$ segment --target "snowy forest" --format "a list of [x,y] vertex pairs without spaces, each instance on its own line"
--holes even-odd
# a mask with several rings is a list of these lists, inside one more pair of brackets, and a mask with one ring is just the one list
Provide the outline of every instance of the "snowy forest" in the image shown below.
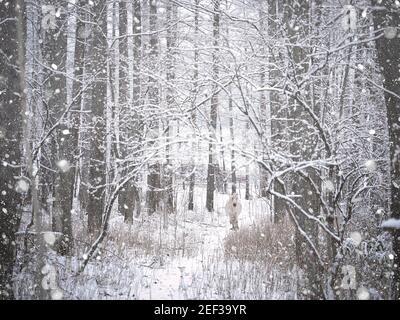
[[0,0],[0,300],[73,300],[104,299],[141,300],[165,299],[318,300],[400,300],[400,0]]

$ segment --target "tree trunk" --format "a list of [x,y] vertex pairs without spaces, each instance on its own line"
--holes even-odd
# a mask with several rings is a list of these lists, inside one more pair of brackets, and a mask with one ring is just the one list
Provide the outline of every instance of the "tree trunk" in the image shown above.
[[[196,102],[196,98],[198,87],[198,72],[199,52],[197,43],[198,39],[199,27],[199,14],[198,5],[200,0],[195,0],[194,26],[194,65],[193,84],[193,88],[192,90],[194,97],[193,97],[191,118],[193,127],[196,125],[196,110],[195,106]],[[196,176],[196,171],[195,161],[193,156],[196,146],[195,139],[196,137],[195,134],[192,137],[193,141],[192,142],[192,154],[190,170],[191,169],[189,184],[189,195],[188,210],[194,210],[194,192]]]
[[105,191],[104,187],[106,182],[105,175],[106,170],[105,163],[105,114],[107,99],[107,72],[104,71],[106,65],[107,55],[104,53],[107,52],[107,22],[106,15],[107,11],[104,3],[96,2],[92,9],[94,23],[91,35],[91,55],[88,61],[88,70],[93,82],[91,88],[91,105],[90,107],[92,119],[92,131],[90,137],[90,151],[89,180],[90,184],[89,188],[88,211],[88,229],[89,233],[96,236],[101,228],[105,196]]
[[[160,178],[161,168],[161,164],[156,160],[151,160],[154,162],[149,165],[149,172],[147,178],[148,191],[147,192],[147,206],[149,215],[153,214],[159,207],[160,202],[161,182]],[[152,74],[149,77],[148,99],[155,111],[158,110],[160,102],[158,83],[156,76]],[[156,67],[158,60],[159,53],[158,50],[158,34],[153,32],[150,36],[150,48],[149,57],[150,61],[149,63],[151,72],[156,72]],[[157,28],[157,9],[158,1],[154,0],[149,3],[149,23],[150,31],[155,31]],[[150,130],[152,139],[156,140],[159,136],[159,129],[158,118],[156,117],[153,121]],[[149,144],[153,145],[158,142],[154,141]]]
[[231,154],[231,169],[232,189],[232,194],[237,192],[237,186],[236,169],[235,150],[234,151],[235,143],[234,127],[233,112],[233,103],[232,98],[230,95],[229,102],[229,118],[230,136],[232,145]]
[[[172,112],[175,105],[175,95],[173,90],[175,77],[175,67],[177,36],[176,26],[172,26],[173,21],[177,21],[177,10],[176,5],[174,5],[172,1],[168,1],[166,10],[167,34],[166,44],[167,46],[167,75],[166,75],[168,87],[166,100],[168,109]],[[167,120],[166,147],[166,165],[164,169],[164,174],[166,198],[166,213],[171,213],[175,211],[174,202],[174,192],[173,185],[174,177],[173,166],[171,158],[171,145],[170,147],[172,126],[170,120]]]
[[[399,123],[400,117],[400,70],[398,67],[400,64],[400,40],[399,36],[400,16],[400,9],[393,1],[387,0],[378,1],[374,0],[371,2],[378,7],[384,7],[384,9],[379,9],[374,12],[374,23],[376,31],[383,28],[383,36],[376,40],[377,53],[379,62],[381,66],[384,80],[383,85],[386,90],[385,97],[389,132],[390,152],[391,197],[390,206],[391,216],[395,219],[400,219],[400,127]],[[400,229],[393,229],[394,268],[393,282],[392,289],[393,299],[400,300]]]
[[[285,108],[281,108],[284,102],[278,93],[272,92],[269,95],[269,101],[271,112],[271,137],[273,137],[271,143],[272,147],[278,150],[285,150],[286,146],[284,141],[287,123],[281,120],[274,120],[277,119],[283,119],[287,118],[287,112]],[[269,34],[275,34],[278,29],[280,13],[282,10],[282,2],[275,0],[269,0],[268,9],[268,14],[270,18],[268,25]],[[281,220],[287,212],[288,208],[285,201],[276,196],[271,198],[272,204],[272,209],[274,216],[274,222],[277,222]],[[280,71],[276,68],[272,68],[269,72],[269,78],[272,84],[278,81],[282,76]],[[275,180],[272,187],[274,191],[282,194],[284,193],[283,186],[276,180]],[[271,50],[270,53],[269,60],[272,65],[276,62],[277,52]]]
[[[310,9],[308,3],[294,3],[286,2],[286,13],[287,17],[290,40],[293,46],[290,50],[290,59],[292,59],[294,66],[292,77],[294,78],[299,77],[308,71],[308,65],[306,61],[307,50],[299,45],[301,37],[307,36],[308,32],[309,13]],[[304,273],[304,279],[300,279],[299,283],[298,292],[299,297],[303,299],[322,299],[324,296],[321,269],[317,259],[309,244],[297,228],[296,237],[296,256],[298,265]],[[289,131],[297,134],[291,134],[290,150],[294,161],[312,160],[315,155],[312,151],[314,149],[315,140],[310,130],[301,120],[309,117],[297,100],[292,97],[289,101]],[[312,189],[309,181],[296,172],[290,174],[292,182],[290,191],[299,197],[295,200],[299,206],[313,215],[319,215],[319,199],[315,192],[309,193]],[[318,228],[315,222],[307,218],[295,208],[292,208],[301,228],[308,236],[314,244],[318,242]],[[315,169],[307,169],[306,173],[310,179],[317,180]],[[296,20],[302,22],[297,25],[297,31],[291,23],[289,23]],[[308,94],[304,92],[304,98],[309,100]],[[302,88],[303,91],[310,92],[309,88]],[[301,134],[301,139],[297,136]]]
[[213,27],[213,37],[214,43],[212,76],[214,81],[212,85],[212,93],[211,102],[210,119],[209,150],[207,178],[206,205],[208,212],[214,212],[214,194],[215,188],[216,162],[215,156],[216,152],[216,131],[217,125],[218,103],[218,92],[217,94],[218,87],[216,83],[218,81],[219,73],[219,48],[218,50],[219,42],[220,14],[220,0],[214,0]]
[[[72,235],[72,219],[71,215],[73,200],[75,177],[75,169],[76,159],[75,155],[77,144],[77,129],[76,116],[69,113],[59,128],[59,141],[58,164],[62,161],[66,161],[66,167],[60,166],[58,169],[58,175],[56,179],[55,192],[55,208],[52,216],[53,218],[52,225],[53,231],[60,232],[62,235],[58,240],[55,247],[60,255],[69,255],[73,246]],[[63,40],[67,54],[65,62],[65,70],[60,69],[60,71],[65,71],[68,77],[61,80],[65,83],[66,89],[63,102],[56,94],[57,98],[64,103],[59,111],[61,113],[72,104],[73,94],[73,85],[75,58],[75,40],[76,24],[75,11],[73,5],[69,3],[67,7],[68,16],[66,17],[67,23],[67,39]],[[54,86],[59,88],[61,84],[57,81]],[[57,50],[61,50],[61,45]],[[64,64],[60,62],[60,65]]]
[[[24,40],[23,16],[24,8],[22,1],[0,2],[0,17],[10,19],[4,21],[0,26],[0,33],[2,37],[0,44],[0,52],[4,55],[0,60],[0,68],[2,75],[0,86],[1,93],[0,98],[0,145],[1,153],[0,182],[2,210],[0,214],[0,234],[3,238],[0,242],[0,300],[9,300],[14,299],[13,288],[13,269],[16,255],[15,234],[19,227],[21,216],[22,193],[27,192],[24,188],[18,188],[18,183],[25,185],[29,183],[25,180],[17,181],[14,177],[21,176],[21,148],[23,121],[22,115],[25,111],[23,86],[24,68]],[[4,163],[15,164],[16,166],[4,165]],[[4,57],[9,57],[8,61]]]

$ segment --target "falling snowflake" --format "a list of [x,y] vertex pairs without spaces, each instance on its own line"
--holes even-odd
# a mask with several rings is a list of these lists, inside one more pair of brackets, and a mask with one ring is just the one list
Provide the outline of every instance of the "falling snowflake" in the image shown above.
[[59,289],[54,289],[56,290],[51,290],[51,299],[54,300],[61,300],[63,297],[63,292]]
[[360,287],[358,288],[356,293],[359,300],[369,300],[370,296],[368,289],[367,289],[364,287]]
[[52,246],[52,244],[53,246],[56,240],[56,238],[53,232],[45,232],[44,235],[44,239],[46,243]]
[[368,160],[365,162],[365,166],[366,168],[369,172],[373,172],[376,171],[377,167],[377,165],[375,161],[373,160]]
[[21,179],[16,182],[15,190],[19,193],[27,193],[29,189],[29,184],[26,180],[22,179]]
[[364,9],[362,12],[362,17],[365,18],[367,17],[367,9]]
[[53,64],[51,65],[52,69],[57,70],[58,68],[56,64]]
[[64,129],[63,131],[62,129],[62,134],[65,135],[69,135],[70,134],[70,130],[68,129]]
[[359,232],[355,231],[355,232],[350,233],[350,238],[351,238],[355,245],[355,246],[359,246],[359,245],[362,241],[362,236]]
[[397,28],[393,27],[387,27],[384,32],[384,34],[385,38],[391,40],[389,39],[394,39],[396,37],[397,33]]
[[63,159],[64,160],[59,160],[57,163],[58,168],[64,173],[68,172],[70,169],[70,164],[67,160]]
[[373,129],[369,130],[369,132],[370,135],[375,135],[376,133],[377,132]]

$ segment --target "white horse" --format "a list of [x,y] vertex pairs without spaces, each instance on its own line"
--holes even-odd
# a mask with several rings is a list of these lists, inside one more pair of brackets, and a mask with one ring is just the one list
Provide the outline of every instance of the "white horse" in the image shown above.
[[228,216],[229,216],[230,222],[232,226],[231,230],[237,230],[239,229],[238,222],[238,216],[240,215],[242,208],[238,195],[234,192],[229,198],[226,204],[225,209]]

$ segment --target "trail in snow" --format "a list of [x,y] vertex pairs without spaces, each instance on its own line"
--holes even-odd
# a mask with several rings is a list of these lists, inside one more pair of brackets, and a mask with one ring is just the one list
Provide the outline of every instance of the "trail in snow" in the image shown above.
[[[198,254],[190,258],[184,257],[161,261],[156,261],[152,266],[143,268],[142,281],[142,286],[139,299],[182,299],[195,298],[192,293],[188,293],[188,287],[196,286],[193,282],[198,279],[193,275],[202,274],[207,261],[224,258],[224,240],[229,232],[235,232],[230,230],[229,220],[225,212],[224,207],[229,195],[219,195],[217,202],[217,212],[211,214],[205,213],[202,221],[194,221],[186,220],[183,222],[188,230],[197,233],[201,241],[199,245]],[[254,222],[258,215],[265,215],[265,205],[263,213],[258,210],[254,210],[254,202],[241,200],[243,205],[243,209],[239,219],[239,225],[243,227]]]

